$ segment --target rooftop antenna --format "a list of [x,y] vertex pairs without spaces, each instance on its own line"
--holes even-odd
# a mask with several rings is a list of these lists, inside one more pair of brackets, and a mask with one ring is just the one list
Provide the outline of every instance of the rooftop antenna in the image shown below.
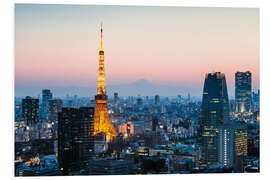
[[102,35],[103,31],[102,26],[102,20],[101,23],[101,39],[100,50],[103,50],[103,46],[102,41],[103,33]]

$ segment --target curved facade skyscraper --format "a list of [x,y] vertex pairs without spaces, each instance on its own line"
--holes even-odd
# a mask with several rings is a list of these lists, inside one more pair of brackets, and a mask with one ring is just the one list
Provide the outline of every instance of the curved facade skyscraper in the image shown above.
[[201,108],[202,122],[202,144],[201,148],[202,152],[202,163],[207,166],[210,165],[214,165],[219,162],[218,143],[221,141],[218,141],[218,128],[223,125],[229,123],[229,105],[227,89],[225,74],[218,72],[210,73],[206,74],[205,79],[203,93],[202,104]]

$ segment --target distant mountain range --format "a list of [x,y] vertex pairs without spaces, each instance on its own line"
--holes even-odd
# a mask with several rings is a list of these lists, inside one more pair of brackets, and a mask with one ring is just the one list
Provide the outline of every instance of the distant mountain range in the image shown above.
[[140,79],[132,83],[127,84],[109,85],[108,88],[108,92],[118,92],[120,96],[129,96],[131,95],[135,96],[139,95],[144,96],[153,96],[157,94],[161,96],[176,96],[178,95],[187,96],[189,92],[192,96],[200,95],[200,94],[202,90],[201,88],[194,88],[185,86],[167,85],[154,84],[144,79]]
[[[122,84],[116,84],[112,85],[108,84],[106,88],[108,95],[112,97],[114,92],[118,92],[119,96],[153,96],[157,94],[161,96],[176,96],[178,95],[187,96],[189,92],[191,96],[201,96],[202,92],[202,87],[192,87],[172,85],[165,85],[155,84],[148,81],[144,79],[140,79],[132,83]],[[63,86],[47,87],[43,87],[33,86],[29,87],[21,85],[15,85],[15,96],[19,97],[23,97],[28,95],[37,97],[39,94],[41,97],[41,90],[46,88],[51,89],[55,97],[63,97],[67,95],[67,94],[71,96],[75,95],[82,96],[94,96],[96,93],[96,87],[80,86]]]

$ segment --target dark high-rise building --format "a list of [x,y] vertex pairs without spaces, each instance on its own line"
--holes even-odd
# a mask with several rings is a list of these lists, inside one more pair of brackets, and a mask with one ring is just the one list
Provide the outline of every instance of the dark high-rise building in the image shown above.
[[252,101],[253,111],[258,111],[260,106],[260,90],[258,90],[257,93],[253,91],[252,94]]
[[201,108],[202,122],[202,144],[201,148],[202,152],[202,160],[204,165],[214,165],[219,162],[218,155],[218,127],[229,122],[229,106],[225,74],[218,72],[206,74],[205,79],[203,93],[202,104]]
[[155,105],[160,105],[160,99],[159,95],[155,95]]
[[148,105],[149,101],[149,96],[146,96],[146,102]]
[[249,112],[251,109],[251,91],[252,85],[251,72],[249,71],[245,72],[236,72],[235,75],[235,97],[236,107],[235,111],[238,112]]
[[49,100],[49,109],[48,120],[51,122],[57,122],[58,118],[58,113],[61,112],[63,105],[63,103],[61,99],[51,99],[53,100]]
[[118,93],[114,93],[114,104],[117,105],[119,100]]
[[155,115],[153,118],[152,116],[152,131],[155,132],[156,132],[156,129],[158,125],[158,119]]
[[22,100],[22,115],[27,125],[34,124],[38,122],[39,120],[39,99],[35,99],[28,96],[26,98]]
[[140,97],[138,97],[137,100],[137,107],[142,107],[143,103],[143,99]]
[[94,150],[94,137],[92,136],[94,129],[93,125],[94,125],[94,107],[82,107],[78,109],[72,108],[62,108],[62,112],[59,113],[58,122],[58,161],[60,169],[63,171],[63,175],[67,175],[73,171],[79,171],[88,167],[88,163],[91,158],[91,155]]
[[22,115],[22,108],[21,104],[18,103],[17,105],[15,102],[15,111],[14,109],[15,115],[15,121],[21,120],[20,119]]
[[59,112],[61,112],[62,111],[63,103],[61,99],[51,99],[53,100],[49,100],[49,107],[48,122],[51,122],[52,126],[52,130],[51,128],[53,134],[54,135],[52,136],[57,138],[58,128],[58,116]]
[[42,118],[48,119],[49,107],[49,100],[53,99],[52,98],[52,94],[50,90],[48,89],[43,89],[42,92],[42,96],[41,115]]

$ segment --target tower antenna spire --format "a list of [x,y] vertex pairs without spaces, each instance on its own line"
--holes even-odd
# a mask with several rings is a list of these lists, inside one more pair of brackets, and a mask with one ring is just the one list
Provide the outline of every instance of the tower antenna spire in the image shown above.
[[103,24],[101,20],[101,39],[100,50],[103,50],[103,44],[102,39],[103,41],[102,37],[103,39],[103,33],[102,35],[103,31],[102,26]]

